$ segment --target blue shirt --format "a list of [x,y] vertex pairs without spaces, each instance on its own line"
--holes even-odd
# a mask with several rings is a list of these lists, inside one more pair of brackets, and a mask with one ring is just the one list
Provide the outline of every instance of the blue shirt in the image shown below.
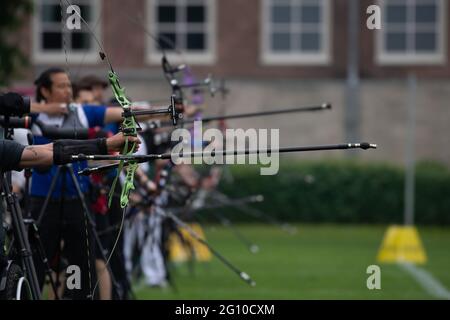
[[[49,171],[41,172],[37,169],[33,170],[31,189],[30,193],[32,196],[45,197],[49,191],[52,180],[56,173],[58,166],[52,165]],[[77,196],[77,192],[75,186],[68,171],[65,175],[61,174],[58,178],[51,198],[60,198],[63,185],[63,180],[65,180],[64,187],[64,195],[68,198],[73,198]],[[104,126],[105,113],[107,108],[104,106],[97,106],[83,105],[83,110],[88,121],[89,127]],[[76,162],[72,164],[75,175],[80,185],[81,191],[84,193],[88,191],[90,183],[88,177],[84,176],[79,176],[77,172],[87,167],[87,161],[83,161],[81,162]],[[43,144],[51,143],[52,141],[42,136],[34,136],[34,144],[38,145]]]

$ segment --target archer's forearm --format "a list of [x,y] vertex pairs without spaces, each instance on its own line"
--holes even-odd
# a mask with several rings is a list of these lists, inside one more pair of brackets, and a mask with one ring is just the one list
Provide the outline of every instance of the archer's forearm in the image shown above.
[[37,167],[44,166],[48,166],[53,164],[53,144],[44,144],[46,145],[27,146],[22,153],[21,159],[19,165],[22,168]]

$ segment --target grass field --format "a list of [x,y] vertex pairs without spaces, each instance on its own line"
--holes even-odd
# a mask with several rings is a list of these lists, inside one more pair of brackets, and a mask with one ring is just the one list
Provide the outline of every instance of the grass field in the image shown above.
[[[396,265],[381,265],[381,290],[368,290],[366,286],[366,269],[369,265],[377,264],[375,258],[387,226],[297,225],[299,231],[293,235],[287,234],[279,228],[265,225],[242,225],[237,226],[247,237],[260,246],[260,251],[252,255],[240,241],[228,230],[221,226],[205,227],[207,239],[215,248],[253,278],[258,285],[251,288],[214,257],[210,263],[196,264],[192,275],[186,265],[179,265],[172,271],[178,290],[149,288],[138,282],[134,287],[137,299],[434,299],[416,281],[413,277]],[[428,256],[428,263],[422,267],[447,288],[450,288],[450,228],[419,227],[419,232]]]

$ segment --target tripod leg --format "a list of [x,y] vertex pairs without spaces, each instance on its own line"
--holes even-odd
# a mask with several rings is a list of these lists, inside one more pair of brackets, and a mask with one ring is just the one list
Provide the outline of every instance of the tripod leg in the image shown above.
[[[61,168],[62,167],[58,166],[50,184],[49,190],[42,206],[39,211],[39,215],[35,221],[36,222],[32,224],[32,228],[35,228],[34,235],[35,238],[40,238],[36,242],[37,251],[42,260],[44,267],[44,272],[48,277],[53,291],[55,295],[55,299],[60,299],[55,289],[59,284],[59,270],[56,270],[57,277],[56,282],[53,278],[52,273],[53,270],[49,267],[48,258],[46,252],[43,246],[42,241],[38,232],[38,227],[42,225],[42,221],[49,206],[49,202],[52,195],[56,187],[56,184],[61,174]],[[60,250],[61,233],[58,238],[58,242],[57,246]],[[63,196],[63,189],[61,192],[61,199]],[[59,268],[59,260],[57,265]]]
[[25,226],[23,220],[21,209],[17,199],[11,191],[8,181],[2,172],[1,176],[3,192],[5,193],[7,204],[11,212],[12,220],[15,232],[14,234],[18,241],[19,251],[24,264],[25,270],[31,288],[33,300],[41,300],[41,295],[36,270],[33,262],[31,250]]
[[[55,283],[57,288],[61,287],[65,290],[66,285],[62,283],[60,278],[63,270],[61,270],[61,264],[63,252],[62,242],[63,236],[63,227],[65,198],[66,182],[66,178],[67,170],[66,166],[58,167],[57,177],[59,172],[62,176],[60,195],[59,204],[59,215],[58,219],[59,223],[58,232],[58,236],[56,242],[57,254],[56,259],[55,271],[56,277]],[[58,299],[58,294],[56,292],[55,299]],[[50,196],[54,191],[49,191]],[[64,295],[64,292],[61,292],[61,296]],[[49,279],[53,280],[52,278]]]
[[[89,225],[97,247],[99,250],[102,260],[107,261],[105,254],[105,250],[102,245],[100,240],[98,234],[95,229],[95,223],[91,215],[84,196],[82,192],[75,174],[71,165],[67,166],[74,184],[79,198],[82,204],[85,218]],[[110,267],[109,264],[106,264],[107,271],[110,273],[111,280],[114,289],[117,296],[122,297],[123,295],[121,288],[114,276]],[[91,292],[92,296],[96,293],[95,292]]]
[[48,204],[52,194],[53,194],[54,188],[55,190],[56,183],[60,175],[61,167],[58,167],[56,172],[51,182],[50,188],[43,205],[41,209],[37,221],[36,219],[36,223],[39,227],[41,223],[46,210],[47,210]]
[[38,256],[41,258],[41,263],[44,265],[45,269],[45,274],[48,276],[51,287],[55,297],[55,301],[60,299],[58,294],[57,287],[52,275],[52,270],[49,264],[49,262],[39,234],[38,228],[32,219],[30,223],[31,231],[30,230],[31,236],[33,243],[32,243],[35,247],[37,251]]

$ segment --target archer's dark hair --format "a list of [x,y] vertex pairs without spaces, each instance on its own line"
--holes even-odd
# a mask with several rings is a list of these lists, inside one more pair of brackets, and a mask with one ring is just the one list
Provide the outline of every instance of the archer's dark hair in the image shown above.
[[53,67],[48,69],[41,73],[41,75],[36,79],[34,83],[36,86],[36,102],[40,102],[45,99],[41,92],[41,89],[44,88],[51,90],[52,84],[51,76],[54,74],[61,73],[65,73],[67,72],[63,69],[58,67]]

